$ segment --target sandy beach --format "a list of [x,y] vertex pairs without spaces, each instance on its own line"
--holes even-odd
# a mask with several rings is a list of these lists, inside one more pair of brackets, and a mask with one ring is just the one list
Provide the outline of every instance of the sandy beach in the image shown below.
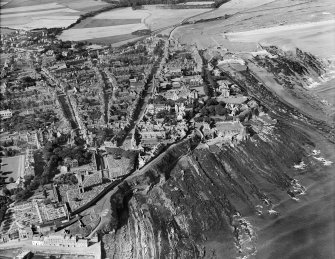
[[335,55],[335,20],[327,20],[325,21],[305,23],[276,26],[248,31],[228,33],[223,35],[227,37],[230,41],[237,42],[255,42],[268,45],[276,45],[286,49],[291,49],[298,47],[304,50],[312,53],[320,57],[326,58]]

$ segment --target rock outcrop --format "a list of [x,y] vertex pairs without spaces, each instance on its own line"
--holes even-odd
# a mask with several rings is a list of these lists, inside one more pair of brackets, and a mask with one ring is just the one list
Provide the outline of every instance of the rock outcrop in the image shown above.
[[[152,162],[126,179],[119,187],[117,195],[112,197],[113,216],[110,223],[111,231],[102,235],[103,254],[109,258],[246,258],[256,253],[257,232],[249,218],[257,216],[261,218],[276,217],[277,213],[272,205],[286,199],[293,199],[306,190],[294,178],[294,166],[302,162],[307,163],[312,158],[308,155],[315,146],[300,127],[317,128],[331,138],[332,130],[327,124],[313,119],[285,103],[266,87],[265,88],[251,72],[246,72],[233,80],[269,110],[271,116],[277,119],[277,124],[267,126],[260,132],[235,145],[199,145],[200,139],[196,136],[188,138],[174,145]],[[301,61],[307,58],[311,62],[315,62],[298,51],[300,62],[291,64],[289,69],[298,70],[302,73],[308,73],[309,68],[302,68]]]

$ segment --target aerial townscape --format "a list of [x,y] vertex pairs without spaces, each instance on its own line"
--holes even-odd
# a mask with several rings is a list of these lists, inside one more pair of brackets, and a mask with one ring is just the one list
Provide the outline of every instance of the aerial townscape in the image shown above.
[[[1,0],[0,85],[0,259],[22,258],[127,258],[335,258],[333,238],[335,221],[330,217],[334,211],[334,182],[335,100],[334,89],[335,47],[326,41],[335,34],[335,22],[326,13],[335,15],[335,7],[327,9],[331,1],[319,0],[312,3],[306,0],[262,1],[258,0],[204,1],[92,1],[48,1],[42,4],[38,1]],[[319,41],[322,37],[324,47],[317,47],[310,42]]]

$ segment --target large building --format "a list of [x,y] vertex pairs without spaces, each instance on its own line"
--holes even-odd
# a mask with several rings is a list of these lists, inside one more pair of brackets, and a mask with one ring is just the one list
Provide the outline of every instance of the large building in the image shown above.
[[77,236],[70,235],[63,232],[61,233],[56,233],[45,237],[37,236],[33,237],[32,244],[32,245],[39,246],[47,246],[66,247],[88,247],[88,240],[86,239],[82,239]]

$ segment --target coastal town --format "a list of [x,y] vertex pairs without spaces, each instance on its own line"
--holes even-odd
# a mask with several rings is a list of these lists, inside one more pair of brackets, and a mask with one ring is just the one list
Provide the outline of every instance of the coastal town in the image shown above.
[[264,108],[239,85],[238,74],[248,70],[247,61],[220,48],[202,50],[192,45],[183,45],[173,38],[157,34],[120,47],[103,46],[84,42],[63,42],[56,37],[57,29],[42,29],[30,31],[17,31],[4,35],[1,39],[1,106],[1,172],[0,249],[22,247],[21,254],[50,249],[59,253],[87,254],[101,259],[100,234],[109,230],[108,218],[113,212],[109,199],[122,180],[143,167],[172,145],[191,136],[199,136],[204,146],[220,145],[234,145],[275,126],[276,120],[272,119]]

